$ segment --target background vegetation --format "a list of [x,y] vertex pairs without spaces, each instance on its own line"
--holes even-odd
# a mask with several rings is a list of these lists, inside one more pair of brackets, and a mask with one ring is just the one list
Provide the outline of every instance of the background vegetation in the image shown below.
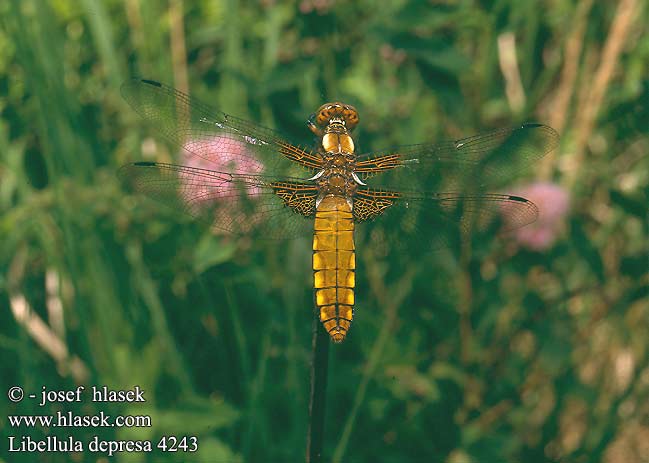
[[[119,454],[110,461],[147,462],[301,461],[305,452],[312,303],[309,238],[271,245],[214,235],[188,218],[180,220],[160,205],[127,195],[116,180],[116,168],[129,161],[168,157],[164,144],[119,97],[119,85],[130,76],[144,76],[174,85],[229,113],[277,128],[299,143],[311,143],[303,120],[323,102],[338,99],[357,105],[362,118],[358,143],[363,151],[395,145],[454,138],[531,119],[549,124],[561,132],[561,145],[518,183],[551,182],[567,195],[570,211],[556,220],[549,245],[534,249],[515,239],[479,235],[464,248],[441,253],[376,256],[369,247],[360,249],[356,318],[345,344],[332,346],[325,445],[327,461],[488,463],[561,461],[627,463],[649,461],[649,252],[647,202],[649,198],[649,47],[647,6],[643,0],[454,1],[302,0],[298,1],[4,0],[0,4],[0,379],[3,393],[13,384],[35,392],[96,384],[125,389],[141,385],[148,400],[144,405],[76,403],[62,407],[80,414],[151,414],[154,428],[75,429],[67,433],[87,442],[95,433],[105,439],[155,439],[162,435],[198,435],[200,450],[194,454]],[[55,430],[12,429],[2,417],[0,462],[109,462],[103,454],[7,454],[9,434],[42,438]],[[8,414],[53,414],[60,406],[39,407],[27,400],[17,405],[1,399]],[[554,199],[535,198],[542,209]]]

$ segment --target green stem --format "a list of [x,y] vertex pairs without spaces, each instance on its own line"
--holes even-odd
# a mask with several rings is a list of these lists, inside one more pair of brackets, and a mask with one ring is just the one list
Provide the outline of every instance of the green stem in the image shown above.
[[330,340],[328,335],[320,325],[318,318],[314,315],[313,328],[313,360],[311,374],[311,389],[309,405],[309,424],[307,438],[306,463],[318,463],[322,461],[322,455],[325,419],[326,395],[328,364],[328,357]]

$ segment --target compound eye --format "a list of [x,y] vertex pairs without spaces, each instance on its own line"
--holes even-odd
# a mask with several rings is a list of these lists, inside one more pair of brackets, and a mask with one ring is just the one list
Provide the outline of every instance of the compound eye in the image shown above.
[[327,124],[332,115],[332,107],[330,106],[326,106],[322,108],[321,108],[315,121],[319,124],[317,125],[323,126]]
[[322,111],[320,111],[316,118],[316,121],[318,125],[322,126],[326,124],[328,120],[328,116],[326,114],[324,110]]
[[355,109],[350,107],[349,107],[345,109],[344,113],[344,117],[347,124],[347,127],[350,129],[354,128],[358,123],[359,120],[358,115]]

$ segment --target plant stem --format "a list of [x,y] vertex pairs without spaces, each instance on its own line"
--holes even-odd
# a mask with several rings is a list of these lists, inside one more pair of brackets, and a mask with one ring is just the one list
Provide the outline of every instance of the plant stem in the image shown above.
[[322,461],[322,456],[325,416],[326,394],[327,381],[329,344],[329,336],[321,326],[317,316],[314,316],[312,341],[313,357],[311,375],[311,388],[309,406],[309,424],[307,436],[306,463],[318,463]]

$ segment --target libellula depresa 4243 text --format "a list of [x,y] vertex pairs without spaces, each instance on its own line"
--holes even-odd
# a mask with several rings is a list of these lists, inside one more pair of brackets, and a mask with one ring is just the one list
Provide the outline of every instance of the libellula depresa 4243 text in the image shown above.
[[487,192],[557,146],[558,134],[550,127],[539,124],[526,124],[449,142],[405,146],[382,152],[357,155],[351,134],[360,120],[354,106],[341,103],[326,103],[309,119],[308,126],[318,139],[317,147],[312,150],[289,143],[277,132],[218,111],[177,90],[151,80],[133,79],[122,85],[122,95],[132,107],[179,150],[180,163],[138,162],[121,167],[120,174],[136,190],[212,224],[215,229],[234,234],[258,233],[263,238],[282,239],[313,233],[313,263],[315,302],[318,317],[334,342],[344,341],[353,318],[355,278],[355,249],[354,232],[357,224],[370,223],[380,215],[393,215],[385,224],[385,229],[393,229],[396,242],[417,242],[423,249],[444,246],[474,230],[489,227],[495,217],[500,219],[500,229],[509,230],[527,225],[536,219],[538,212],[533,202],[518,196]]

